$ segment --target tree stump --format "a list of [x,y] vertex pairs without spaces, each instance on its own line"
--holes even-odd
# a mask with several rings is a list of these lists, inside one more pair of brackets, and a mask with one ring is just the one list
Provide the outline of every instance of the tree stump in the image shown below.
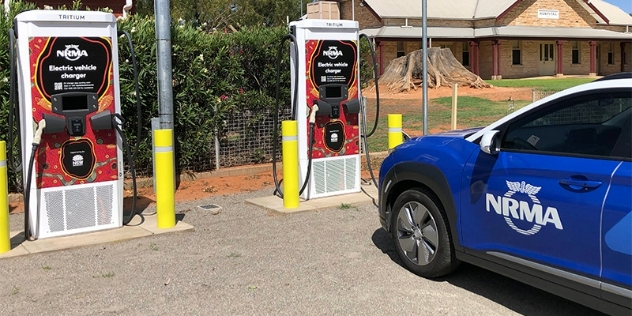
[[[454,84],[461,86],[469,86],[475,88],[489,88],[491,85],[482,80],[479,76],[471,72],[462,65],[454,56],[448,48],[438,48],[434,47],[428,49],[428,71],[427,75],[428,79],[428,87],[433,88],[437,88],[441,86],[446,86],[450,87]],[[421,49],[412,52],[407,55],[395,59],[390,62],[385,71],[379,78],[379,83],[386,85],[389,90],[397,92],[415,90],[422,84],[423,72],[423,67],[422,62],[423,52]]]

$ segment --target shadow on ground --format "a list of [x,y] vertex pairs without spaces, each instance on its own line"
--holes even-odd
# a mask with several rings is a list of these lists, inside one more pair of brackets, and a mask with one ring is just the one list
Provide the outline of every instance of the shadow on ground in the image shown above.
[[[150,204],[154,202],[155,201],[151,199],[143,196],[137,196],[135,207],[136,213],[142,213]],[[124,212],[126,215],[132,210],[133,206],[133,197],[125,197],[124,200]]]
[[[457,270],[447,276],[432,280],[438,282],[447,282],[495,302],[519,314],[536,316],[547,315],[570,315],[574,316],[585,315],[603,315],[598,312],[573,302],[490,271],[462,262]],[[390,235],[383,228],[379,228],[372,234],[372,240],[375,246],[379,249],[402,269],[406,269],[396,250]]]

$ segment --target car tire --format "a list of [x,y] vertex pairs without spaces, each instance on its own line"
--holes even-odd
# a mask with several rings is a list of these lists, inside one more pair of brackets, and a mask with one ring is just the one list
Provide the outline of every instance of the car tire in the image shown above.
[[420,189],[412,189],[404,192],[397,198],[393,206],[391,233],[398,253],[404,264],[409,270],[422,277],[433,278],[445,275],[455,270],[459,263],[455,256],[448,225],[444,212],[440,210],[436,202]]

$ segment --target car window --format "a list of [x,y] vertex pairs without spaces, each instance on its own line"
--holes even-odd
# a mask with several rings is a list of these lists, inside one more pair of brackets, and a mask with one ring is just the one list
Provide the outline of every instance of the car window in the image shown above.
[[555,101],[512,122],[507,128],[501,144],[502,149],[509,150],[548,153],[553,154],[583,155],[630,159],[632,149],[630,149],[630,124],[632,109],[632,91],[620,91],[616,92],[586,94]]

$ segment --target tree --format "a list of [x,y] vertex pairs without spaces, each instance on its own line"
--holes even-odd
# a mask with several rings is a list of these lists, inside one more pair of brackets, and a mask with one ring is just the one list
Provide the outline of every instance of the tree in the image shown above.
[[[284,26],[288,20],[293,21],[299,19],[301,11],[305,11],[307,1],[293,0],[172,0],[170,3],[171,17],[173,21],[182,21],[209,31],[225,29],[231,27],[235,28],[257,26]],[[138,0],[137,5],[137,15],[154,15],[153,0]],[[303,10],[300,9],[303,4]]]

